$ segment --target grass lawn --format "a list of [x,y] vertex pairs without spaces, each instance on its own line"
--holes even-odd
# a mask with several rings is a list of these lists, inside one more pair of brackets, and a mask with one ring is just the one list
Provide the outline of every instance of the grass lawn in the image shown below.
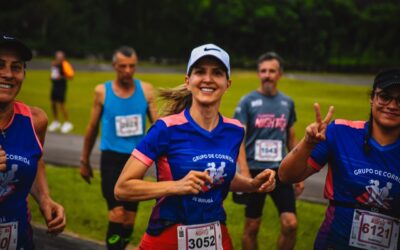
[[[313,103],[318,101],[321,105],[322,113],[325,115],[329,105],[335,105],[335,117],[357,120],[358,119],[367,119],[369,113],[368,94],[369,88],[361,86],[350,86],[335,84],[324,84],[316,82],[301,81],[285,78],[283,78],[278,85],[280,90],[294,99],[296,107],[298,121],[295,125],[296,131],[299,138],[303,135],[305,126],[314,119]],[[73,133],[78,134],[84,134],[89,117],[94,95],[94,87],[98,84],[113,78],[115,73],[109,72],[77,72],[74,80],[70,81],[68,85],[67,100],[67,107],[69,111],[71,120],[75,126]],[[26,79],[18,98],[28,104],[38,106],[44,109],[48,114],[50,122],[52,119],[50,108],[50,80],[48,71],[28,71]],[[245,72],[235,73],[233,70],[232,81],[232,85],[225,95],[220,108],[222,114],[229,117],[233,116],[233,111],[241,96],[253,90],[260,85],[255,72]],[[161,74],[147,73],[145,74],[137,74],[138,78],[151,83],[157,88],[162,88],[171,87],[183,83],[184,78],[182,74]]]
[[[92,185],[88,185],[81,180],[76,168],[58,168],[49,166],[47,169],[48,181],[53,198],[63,204],[66,209],[68,220],[67,230],[93,239],[102,240],[105,234],[107,219],[107,209],[100,192],[99,173],[95,172],[95,178]],[[298,121],[295,125],[297,137],[301,138],[304,133],[305,126],[314,120],[313,102],[320,102],[323,115],[325,115],[329,105],[335,105],[335,117],[356,120],[366,120],[369,113],[368,92],[369,88],[360,86],[350,86],[301,81],[283,78],[279,84],[279,90],[292,97],[295,101]],[[85,130],[93,100],[93,90],[96,85],[114,77],[114,72],[77,72],[74,80],[69,83],[68,87],[67,104],[71,119],[75,126],[73,133],[83,135]],[[49,95],[50,88],[49,71],[32,71],[28,70],[26,80],[18,98],[28,104],[38,106],[44,109],[51,119]],[[315,235],[323,218],[325,207],[321,205],[298,201],[297,205],[299,221],[298,241],[296,249],[310,249],[314,240]],[[225,95],[220,109],[222,114],[231,117],[234,109],[241,96],[253,90],[260,85],[255,72],[243,72],[237,73],[233,70],[232,86]],[[264,213],[262,229],[259,235],[263,249],[275,249],[276,241],[280,226],[275,208],[268,198]],[[230,196],[224,203],[228,214],[228,226],[234,242],[236,249],[240,249],[240,237],[243,227],[243,207],[232,203]],[[182,74],[143,74],[137,74],[138,78],[151,83],[157,88],[162,87],[171,87],[183,83],[184,78]],[[134,243],[137,244],[145,229],[154,200],[140,203],[139,212],[136,225]],[[34,221],[43,222],[37,209],[32,209]]]

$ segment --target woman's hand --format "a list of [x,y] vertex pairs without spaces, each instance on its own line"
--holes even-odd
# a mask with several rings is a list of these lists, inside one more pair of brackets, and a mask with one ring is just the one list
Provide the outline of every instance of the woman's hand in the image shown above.
[[252,179],[251,184],[256,188],[256,192],[270,192],[274,190],[275,186],[275,178],[276,172],[273,170],[269,169],[265,169],[264,171],[260,173]]
[[39,205],[43,216],[46,222],[48,229],[47,231],[48,233],[57,235],[63,231],[66,225],[66,218],[65,214],[64,209],[61,205],[48,198],[48,199],[40,204]]
[[201,191],[206,184],[211,184],[212,180],[207,171],[201,172],[192,170],[183,178],[175,182],[172,188],[172,192],[174,195],[178,195],[197,194]]
[[91,178],[93,178],[93,171],[91,165],[87,162],[81,161],[80,168],[80,174],[83,179],[89,184],[91,184]]
[[312,123],[306,127],[306,133],[304,139],[305,143],[309,144],[310,145],[315,145],[319,143],[321,141],[326,140],[326,129],[333,115],[334,110],[334,106],[330,106],[327,114],[323,121],[321,118],[320,106],[318,103],[314,103],[314,107],[316,118],[315,122]]

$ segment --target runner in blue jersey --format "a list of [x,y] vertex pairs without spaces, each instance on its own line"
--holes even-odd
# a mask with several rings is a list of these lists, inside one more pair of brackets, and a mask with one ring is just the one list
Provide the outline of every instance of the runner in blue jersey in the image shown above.
[[[273,170],[265,170],[253,179],[236,173],[236,161],[244,134],[244,129],[237,120],[226,118],[218,113],[222,97],[231,84],[230,76],[229,55],[221,48],[212,44],[206,44],[193,49],[189,61],[184,85],[170,91],[166,90],[161,94],[169,103],[165,104],[167,116],[159,120],[152,126],[144,139],[133,152],[116,185],[115,192],[117,199],[126,200],[145,200],[157,198],[157,202],[153,209],[147,230],[138,249],[223,249],[232,249],[232,244],[226,226],[226,214],[223,207],[223,202],[229,191],[260,192],[272,191],[275,184]],[[142,179],[147,169],[154,161],[157,165],[157,182],[146,181]]]
[[400,198],[400,69],[383,70],[376,76],[370,98],[371,114],[368,122],[337,119],[328,125],[333,113],[333,106],[329,110],[327,116],[322,121],[319,104],[315,104],[316,120],[306,128],[306,135],[296,148],[285,157],[278,172],[282,181],[293,182],[303,180],[318,171],[327,164],[328,170],[325,187],[324,195],[329,201],[325,219],[321,226],[314,245],[314,249],[336,249],[340,250],[353,249],[392,249],[399,249]]
[[52,200],[49,195],[42,157],[42,153],[47,124],[47,117],[43,110],[35,107],[30,107],[20,102],[15,99],[22,86],[25,75],[26,62],[32,58],[32,54],[29,48],[21,41],[4,34],[0,34],[0,249],[15,250],[25,250],[34,249],[27,199],[30,192],[39,206],[47,224],[49,233],[56,234],[62,232],[65,226],[65,217],[63,207]]
[[122,170],[132,151],[143,138],[145,134],[147,116],[151,123],[158,118],[155,105],[152,85],[134,78],[137,64],[137,55],[134,49],[130,47],[122,46],[113,53],[113,65],[117,79],[95,86],[95,97],[91,115],[85,137],[81,158],[81,175],[88,184],[93,176],[90,164],[90,155],[97,137],[101,122],[101,137],[100,144],[101,156],[100,165],[102,194],[107,203],[108,211],[108,226],[106,238],[107,250],[123,250],[132,238],[134,224],[138,207],[138,202],[121,202],[114,199],[114,186]]

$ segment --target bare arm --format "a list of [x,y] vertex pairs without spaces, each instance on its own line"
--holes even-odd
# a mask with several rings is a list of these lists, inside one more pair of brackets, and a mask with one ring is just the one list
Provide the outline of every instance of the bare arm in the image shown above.
[[212,181],[207,172],[191,171],[181,180],[173,181],[166,181],[154,182],[143,180],[144,175],[148,168],[145,164],[133,156],[132,155],[125,165],[123,170],[115,186],[114,192],[117,200],[134,201],[140,201],[174,195],[197,194],[202,191],[202,187],[207,183],[211,183]]
[[90,183],[90,180],[93,176],[92,169],[90,163],[90,156],[94,146],[99,130],[99,125],[103,110],[103,106],[105,95],[105,89],[104,85],[98,85],[95,89],[95,96],[90,118],[86,131],[84,139],[83,148],[80,160],[81,164],[80,168],[80,172],[82,177],[86,182]]
[[283,160],[279,168],[279,177],[282,182],[298,182],[302,181],[317,171],[311,167],[306,163],[312,151],[317,144],[321,141],[326,139],[326,128],[331,119],[333,115],[334,108],[331,106],[324,120],[321,119],[320,109],[319,104],[315,103],[314,107],[316,115],[316,121],[307,126],[305,136],[300,142]]
[[[239,151],[238,159],[238,163],[241,175],[251,178],[251,176],[247,162],[247,159],[245,147],[245,138],[244,138],[241,144]],[[245,131],[246,131],[246,127],[244,126]]]
[[287,141],[287,147],[289,152],[294,149],[298,142],[296,136],[294,126],[292,126],[289,130]]
[[[66,221],[63,207],[57,203],[53,201],[50,197],[47,181],[45,174],[45,166],[44,162],[41,157],[38,162],[38,167],[35,179],[31,188],[30,192],[33,197],[38,204],[46,222],[48,228],[48,232],[53,234],[57,234],[63,231],[66,225]],[[48,120],[46,115],[43,110],[36,108],[31,108],[32,115],[33,119],[33,123],[36,133],[41,144],[44,145],[46,129]]]
[[[295,132],[294,126],[292,126],[289,130],[287,142],[287,147],[289,152],[293,150],[298,143]],[[304,190],[304,186],[305,186],[303,181],[299,181],[301,182],[294,183],[293,185],[295,196],[296,197],[300,196],[301,194]]]
[[155,101],[154,92],[155,92],[153,87],[151,84],[142,82],[142,85],[144,94],[148,104],[148,116],[151,123],[154,123],[158,118],[157,108],[156,105]]
[[272,191],[275,187],[275,171],[274,171],[270,169],[266,169],[255,177],[253,178],[246,177],[240,174],[241,173],[236,173],[233,180],[232,181],[230,187],[230,191],[237,192],[268,192]]

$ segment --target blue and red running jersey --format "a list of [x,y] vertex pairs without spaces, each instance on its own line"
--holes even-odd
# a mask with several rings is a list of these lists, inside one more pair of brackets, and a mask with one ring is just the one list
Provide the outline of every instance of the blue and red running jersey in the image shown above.
[[2,148],[6,153],[6,163],[7,167],[5,172],[0,172],[0,226],[2,247],[7,246],[3,249],[30,249],[32,241],[32,236],[29,224],[29,213],[27,203],[27,198],[36,175],[38,161],[42,154],[42,146],[38,139],[33,126],[30,108],[24,104],[19,102],[15,102],[14,107],[14,114],[10,122],[0,134],[0,144]]
[[147,233],[154,236],[158,235],[167,227],[176,223],[187,225],[199,224],[216,221],[226,222],[226,214],[222,203],[228,193],[230,185],[236,171],[236,164],[240,146],[244,135],[244,129],[239,121],[224,117],[220,115],[217,127],[210,132],[200,127],[191,117],[188,108],[179,114],[168,116],[157,121],[149,130],[146,136],[133,152],[132,155],[150,167],[155,161],[158,181],[175,181],[184,178],[191,170],[202,171],[207,170],[214,183],[208,183],[198,195],[171,196],[159,198],[154,207],[150,219]]
[[328,163],[328,172],[325,185],[324,196],[331,201],[320,229],[315,244],[315,249],[326,249],[333,247],[332,249],[355,249],[349,247],[349,243],[355,207],[374,208],[378,211],[389,213],[397,219],[400,214],[400,138],[393,144],[382,146],[371,137],[369,141],[370,147],[369,153],[364,151],[364,142],[368,129],[368,123],[364,121],[351,121],[338,119],[329,124],[326,133],[326,141],[320,142],[312,152],[308,164],[318,171]]

